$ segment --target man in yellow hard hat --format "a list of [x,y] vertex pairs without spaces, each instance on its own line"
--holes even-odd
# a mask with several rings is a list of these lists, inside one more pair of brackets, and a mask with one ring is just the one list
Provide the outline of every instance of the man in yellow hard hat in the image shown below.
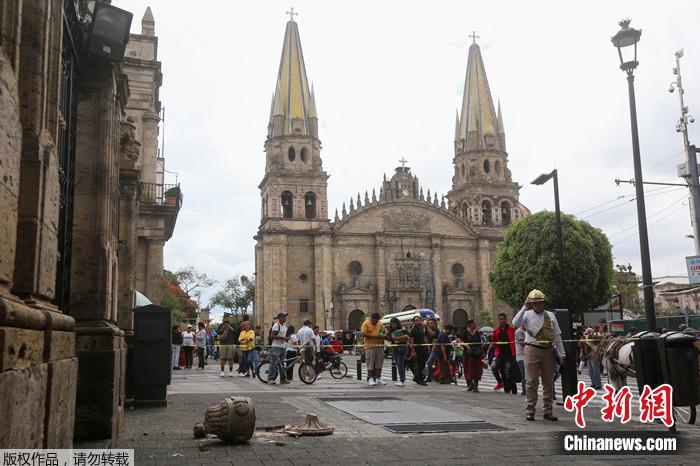
[[535,411],[538,395],[539,378],[541,374],[543,389],[543,411],[545,420],[555,421],[559,420],[553,413],[554,380],[555,370],[555,350],[561,360],[561,364],[565,364],[565,354],[561,338],[561,331],[554,313],[545,310],[545,294],[539,290],[535,289],[528,294],[523,306],[513,319],[513,325],[525,329],[525,347],[524,352],[527,406],[526,411],[526,420],[534,421]]

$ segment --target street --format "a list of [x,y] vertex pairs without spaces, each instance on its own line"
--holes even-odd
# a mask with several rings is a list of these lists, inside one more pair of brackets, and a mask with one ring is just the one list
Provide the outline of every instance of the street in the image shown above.
[[[535,423],[524,420],[524,397],[493,391],[493,376],[485,370],[481,393],[466,393],[462,380],[459,386],[432,384],[421,387],[409,381],[405,387],[396,387],[390,380],[390,360],[385,360],[387,386],[370,387],[355,378],[334,381],[327,372],[311,386],[297,381],[285,386],[268,386],[252,378],[220,377],[218,368],[210,363],[204,371],[193,369],[174,372],[166,408],[130,409],[126,416],[126,432],[119,444],[120,448],[134,448],[138,464],[206,465],[211,464],[262,465],[341,464],[503,464],[512,463],[529,464],[558,461],[576,464],[597,464],[614,461],[619,464],[682,464],[692,462],[700,450],[700,427],[679,425],[681,454],[664,456],[560,456],[561,432],[578,430],[571,414],[558,405],[555,410],[560,422],[544,422],[539,412]],[[205,409],[227,396],[250,396],[255,402],[257,419],[255,436],[248,444],[232,446],[212,437],[195,440],[191,431],[194,423],[203,421]],[[666,431],[661,424],[639,424],[637,403],[633,403],[633,420],[623,428],[618,421],[608,426],[600,420],[599,404],[593,402],[586,409],[587,433],[591,430]],[[321,422],[335,428],[331,436],[294,438],[278,431],[283,426],[303,423],[305,413],[317,413]],[[440,421],[461,426],[466,432],[412,433],[392,433],[392,424],[414,423],[413,431],[430,430],[431,425]],[[346,356],[345,361],[354,372],[354,357]]]

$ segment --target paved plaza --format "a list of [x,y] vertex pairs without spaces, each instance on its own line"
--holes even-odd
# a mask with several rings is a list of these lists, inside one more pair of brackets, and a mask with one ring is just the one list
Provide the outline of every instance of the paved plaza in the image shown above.
[[[126,431],[118,445],[123,448],[134,448],[138,465],[208,465],[219,464],[250,465],[363,464],[379,465],[476,464],[538,464],[555,461],[576,464],[695,464],[700,450],[700,426],[679,426],[682,454],[665,456],[560,456],[562,432],[577,430],[572,415],[557,405],[558,422],[543,422],[540,412],[535,423],[524,419],[524,397],[492,391],[493,379],[489,371],[485,372],[480,394],[467,393],[464,386],[429,384],[426,388],[408,382],[405,387],[397,387],[391,382],[390,361],[386,361],[387,386],[367,387],[365,382],[356,380],[354,359],[345,357],[352,370],[345,380],[333,380],[327,372],[311,386],[297,381],[285,386],[268,386],[255,379],[232,377],[219,378],[219,368],[210,364],[203,372],[195,369],[174,372],[166,408],[142,408],[128,410],[126,418]],[[200,440],[193,439],[192,429],[194,422],[203,421],[205,409],[227,396],[250,396],[255,402],[257,420],[255,437],[248,444],[232,446],[211,437]],[[316,413],[322,422],[334,427],[334,434],[326,437],[306,437],[294,438],[279,432],[281,426],[302,423],[306,413]],[[393,433],[390,424],[410,422],[427,425],[439,422],[461,422],[476,426],[473,432],[411,433]],[[660,424],[641,424],[633,420],[623,427],[618,423],[604,424],[600,418],[600,404],[593,402],[585,411],[589,430],[621,430],[666,431]],[[633,417],[638,413],[637,405],[633,403]]]

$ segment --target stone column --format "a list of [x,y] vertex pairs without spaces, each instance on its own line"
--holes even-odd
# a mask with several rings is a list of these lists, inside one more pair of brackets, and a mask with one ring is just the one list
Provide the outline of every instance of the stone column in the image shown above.
[[128,335],[133,334],[133,315],[132,311],[135,301],[135,280],[137,237],[137,228],[138,206],[137,198],[139,182],[139,170],[121,167],[120,174],[119,243],[119,284],[117,324]]
[[259,323],[263,326],[265,332],[269,330],[272,320],[280,310],[287,309],[288,305],[287,286],[287,234],[261,233],[262,249],[262,267],[261,274],[256,277],[256,279],[263,282],[264,293],[261,316],[263,321]]
[[78,91],[78,117],[75,168],[75,211],[73,229],[73,249],[71,279],[71,312],[76,320],[76,347],[79,360],[78,386],[75,431],[75,439],[118,439],[123,423],[124,387],[126,351],[123,331],[116,325],[117,271],[119,188],[118,184],[120,123],[127,93],[125,81],[108,61],[85,57],[81,63]]
[[146,278],[146,287],[143,293],[154,303],[159,304],[162,300],[162,289],[161,285],[163,276],[164,265],[163,264],[163,251],[165,239],[149,239],[147,241]]
[[[494,304],[491,287],[489,281],[488,275],[491,268],[492,261],[491,256],[491,241],[487,239],[478,239],[478,251],[477,255],[478,259],[478,276],[482,309],[487,309],[491,311],[495,318],[496,311],[493,306]],[[479,313],[480,309],[475,312]]]
[[315,321],[320,326],[322,321],[324,327],[327,328],[331,327],[332,315],[326,314],[326,310],[330,311],[332,294],[332,267],[331,240],[329,235],[323,234],[314,237],[314,260],[315,282],[315,293],[314,297]]
[[431,240],[432,254],[432,261],[434,285],[434,293],[433,300],[436,312],[438,312],[445,317],[443,317],[443,321],[452,323],[451,319],[451,315],[447,315],[452,311],[445,307],[442,298],[442,270],[441,247],[441,238],[437,237],[433,237]]
[[384,312],[380,310],[384,302],[385,294],[387,291],[387,281],[386,272],[385,251],[384,247],[385,243],[385,237],[380,234],[375,234],[375,267],[377,280],[376,295],[376,301],[378,309],[372,310],[367,310],[368,314],[375,311]]
[[144,183],[161,183],[162,181],[157,179],[156,175],[157,153],[157,144],[158,125],[160,120],[157,114],[152,111],[146,111],[143,115],[142,119],[143,123],[142,149],[142,171]]

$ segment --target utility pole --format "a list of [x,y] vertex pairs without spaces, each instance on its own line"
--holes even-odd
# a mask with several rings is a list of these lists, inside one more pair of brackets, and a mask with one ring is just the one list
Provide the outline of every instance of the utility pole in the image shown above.
[[700,255],[700,187],[698,183],[698,179],[697,160],[695,152],[695,147],[690,145],[688,135],[688,123],[694,123],[694,117],[688,113],[688,107],[684,105],[684,89],[682,83],[680,64],[680,59],[684,54],[683,48],[675,52],[676,65],[673,69],[673,72],[676,76],[676,81],[671,83],[669,88],[669,92],[673,92],[677,87],[679,98],[681,111],[681,115],[676,126],[676,131],[682,133],[686,160],[685,166],[679,164],[678,175],[687,179],[690,192],[690,207],[691,223],[693,230],[693,236],[695,255]]

